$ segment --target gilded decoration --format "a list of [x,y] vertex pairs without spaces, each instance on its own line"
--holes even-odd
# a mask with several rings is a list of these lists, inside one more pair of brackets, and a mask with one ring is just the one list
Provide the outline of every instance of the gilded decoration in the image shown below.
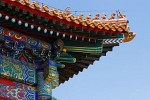
[[38,72],[37,74],[38,84],[37,88],[38,96],[38,100],[48,100],[50,97],[51,99],[52,93],[51,83],[49,82],[44,81],[43,72]]
[[124,42],[129,42],[133,40],[135,38],[136,34],[132,32],[128,32],[130,33],[124,33],[124,38],[125,36]]

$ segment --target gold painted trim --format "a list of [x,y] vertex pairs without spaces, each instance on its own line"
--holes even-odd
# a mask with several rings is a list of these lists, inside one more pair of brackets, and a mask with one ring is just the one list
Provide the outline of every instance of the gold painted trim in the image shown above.
[[130,33],[124,33],[124,42],[130,42],[131,41],[135,38],[136,34],[132,32],[128,32]]

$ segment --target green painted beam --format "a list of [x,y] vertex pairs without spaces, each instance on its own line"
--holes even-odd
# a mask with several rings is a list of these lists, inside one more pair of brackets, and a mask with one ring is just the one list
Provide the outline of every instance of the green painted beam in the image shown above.
[[12,80],[21,82],[26,84],[35,85],[37,83],[36,76],[36,66],[32,64],[27,63],[17,60],[4,56],[0,55],[0,77],[2,77]]
[[113,36],[111,34],[110,36],[108,35],[100,36],[99,39],[107,39],[120,38],[124,38],[124,35],[122,34],[118,34]]
[[61,62],[56,62],[57,69],[58,68],[65,68],[65,64],[59,63]]
[[102,47],[80,47],[68,46],[64,46],[67,50],[67,52],[76,52],[89,53],[101,53],[102,51]]
[[76,58],[75,58],[70,55],[66,53],[62,54],[61,54],[59,58],[56,59],[56,61],[60,62],[71,63],[75,63],[76,62]]
[[63,47],[67,49],[67,52],[75,52],[90,53],[101,53],[103,49],[103,45],[101,39],[99,42],[99,40],[95,42],[97,43],[85,42],[81,41],[77,41],[73,40],[69,41],[64,40],[64,44],[65,46]]

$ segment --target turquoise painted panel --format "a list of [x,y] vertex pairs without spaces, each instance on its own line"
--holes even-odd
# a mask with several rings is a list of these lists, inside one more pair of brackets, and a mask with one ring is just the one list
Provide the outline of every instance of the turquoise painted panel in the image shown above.
[[38,100],[50,100],[52,95],[52,91],[51,84],[50,82],[46,82],[44,79],[43,74],[43,72],[38,72],[37,75],[38,82],[37,87]]
[[16,60],[5,56],[1,56],[0,54],[0,76],[8,79],[14,80],[20,82],[22,82],[26,84],[30,84],[33,85],[37,83],[36,78],[36,69],[35,69],[33,64],[27,63],[23,61]]
[[43,65],[44,67],[44,74],[43,72],[44,80],[47,82],[51,82],[52,84],[52,89],[57,88],[55,87],[59,86],[59,74],[57,68],[57,63],[51,60],[46,61]]

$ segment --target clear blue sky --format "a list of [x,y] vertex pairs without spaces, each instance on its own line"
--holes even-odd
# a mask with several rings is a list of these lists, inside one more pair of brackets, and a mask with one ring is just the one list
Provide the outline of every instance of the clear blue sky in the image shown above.
[[63,9],[69,6],[73,10],[100,10],[100,12],[89,12],[92,14],[100,13],[101,15],[105,13],[109,14],[115,12],[115,10],[119,9],[126,15],[130,22],[129,25],[132,32],[138,33],[136,37],[132,42],[120,45],[119,47],[114,47],[113,52],[109,52],[106,57],[101,57],[100,61],[96,62],[87,69],[80,73],[76,76],[58,87],[57,89],[53,90],[53,95],[59,100],[150,100],[150,44],[149,40],[150,36],[150,24],[149,26],[150,18],[150,0],[37,0],[39,1],[52,6],[56,8]]

